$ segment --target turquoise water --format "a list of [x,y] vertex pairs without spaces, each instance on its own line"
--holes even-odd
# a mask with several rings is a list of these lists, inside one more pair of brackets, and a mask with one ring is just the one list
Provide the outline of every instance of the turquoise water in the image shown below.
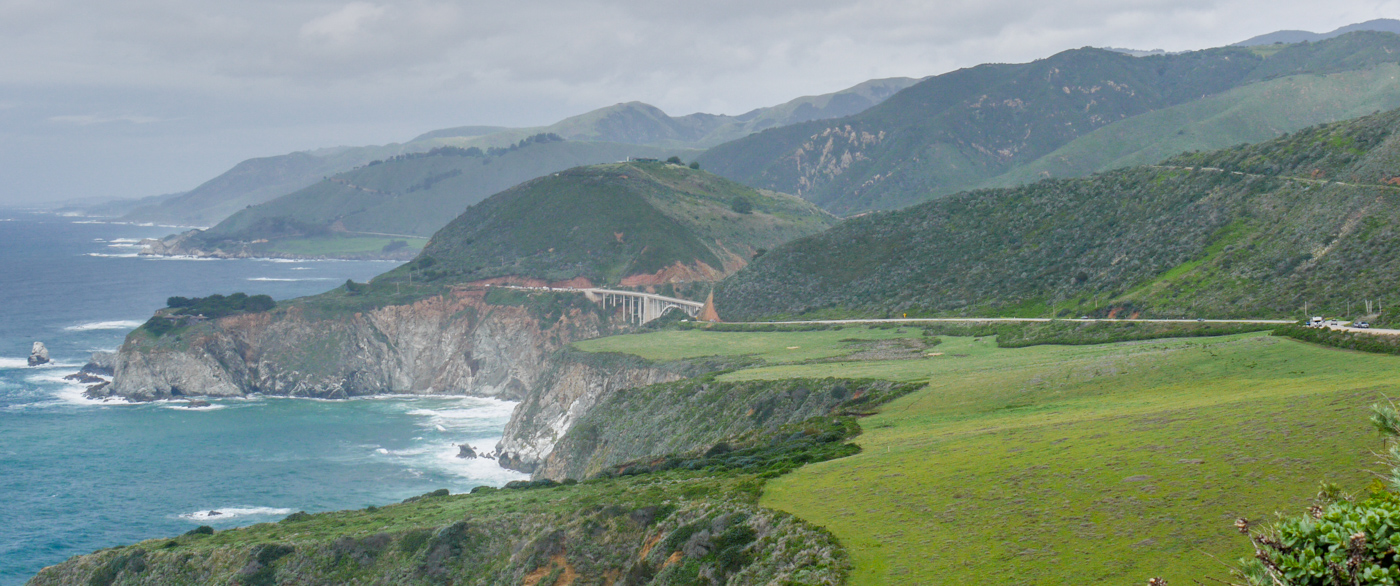
[[[522,477],[485,460],[457,460],[455,443],[493,448],[514,404],[473,398],[380,398],[337,402],[271,398],[214,401],[212,407],[193,410],[174,404],[101,404],[81,398],[82,387],[62,381],[94,351],[115,349],[126,333],[173,295],[194,296],[241,291],[282,299],[324,291],[349,278],[362,281],[395,265],[381,262],[147,259],[134,256],[136,240],[168,234],[171,228],[100,223],[0,210],[0,459],[0,585],[21,584],[43,566],[101,548],[180,533],[202,524],[223,528],[276,520],[295,510],[320,511],[389,503],[439,488],[462,491],[481,484],[499,484]],[[45,341],[57,365],[29,369],[25,363],[32,341]]]

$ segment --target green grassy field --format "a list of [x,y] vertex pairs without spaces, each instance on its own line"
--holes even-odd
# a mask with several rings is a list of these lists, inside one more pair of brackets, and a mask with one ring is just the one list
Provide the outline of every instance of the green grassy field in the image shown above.
[[650,360],[665,361],[706,356],[737,356],[752,355],[770,363],[796,362],[841,356],[855,351],[846,340],[880,340],[921,336],[922,328],[883,329],[863,327],[847,327],[838,329],[798,332],[764,332],[760,333],[738,332],[682,331],[671,330],[640,334],[600,338],[574,343],[575,348],[590,352],[616,352],[637,355]]
[[1400,394],[1400,359],[1323,348],[1260,334],[1198,339],[1173,339],[1091,346],[1043,346],[1000,350],[991,338],[947,338],[923,359],[857,362],[796,362],[843,354],[842,338],[902,335],[893,330],[778,333],[663,332],[590,341],[579,348],[630,352],[657,359],[720,354],[754,354],[769,364],[724,375],[724,380],[840,376],[929,382],[928,388],[896,401],[862,421],[861,454],[805,467],[768,482],[761,504],[799,515],[836,533],[854,559],[854,584],[953,584],[1141,583],[1156,575],[1179,584],[1227,574],[1226,564],[1249,553],[1248,544],[1231,527],[1235,518],[1268,519],[1277,511],[1296,513],[1307,505],[1319,479],[1333,480],[1349,490],[1363,490],[1379,439],[1368,429],[1367,407],[1385,394]]

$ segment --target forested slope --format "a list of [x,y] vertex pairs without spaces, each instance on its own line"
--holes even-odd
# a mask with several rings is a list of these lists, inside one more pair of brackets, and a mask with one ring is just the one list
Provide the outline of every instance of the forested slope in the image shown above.
[[1393,176],[1400,163],[1400,110],[1317,127],[1264,143],[1178,157],[1156,166],[1141,166],[1079,179],[1049,180],[1023,187],[966,192],[896,212],[877,213],[847,221],[827,232],[779,247],[718,286],[715,301],[722,317],[731,320],[783,315],[949,315],[1231,317],[1302,317],[1305,305],[1315,313],[1356,314],[1367,300],[1383,300],[1382,308],[1400,301],[1400,191]]
[[[844,118],[800,124],[764,132],[710,149],[700,159],[706,168],[749,185],[797,194],[839,214],[875,209],[891,209],[975,187],[1051,153],[1083,135],[1135,116],[1193,101],[1256,82],[1290,76],[1359,71],[1400,62],[1400,35],[1359,31],[1319,43],[1293,45],[1279,50],[1228,48],[1143,57],[1090,48],[1071,50],[1027,64],[987,64],[930,78],[861,113]],[[1176,133],[1177,126],[1160,130]]]
[[657,283],[716,279],[745,265],[758,250],[826,229],[835,219],[812,205],[793,196],[755,190],[706,172],[668,163],[625,163],[576,168],[528,182],[476,204],[437,233],[411,267],[432,267],[429,276],[462,282],[509,275],[559,280],[581,277],[596,283],[619,283],[628,277],[648,277]]

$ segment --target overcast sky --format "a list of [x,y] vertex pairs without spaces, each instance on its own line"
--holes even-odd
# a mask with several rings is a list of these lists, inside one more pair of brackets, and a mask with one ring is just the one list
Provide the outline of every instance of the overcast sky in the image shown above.
[[331,146],[400,142],[431,129],[471,124],[536,126],[617,102],[642,100],[677,116],[697,111],[734,114],[801,96],[835,91],[875,77],[932,75],[985,62],[1024,62],[1083,45],[1182,50],[1219,46],[1283,28],[1324,31],[1375,18],[1400,17],[1400,1],[1200,0],[866,0],[570,1],[298,0],[0,0],[0,204],[100,196],[132,197],[187,190],[247,158]]

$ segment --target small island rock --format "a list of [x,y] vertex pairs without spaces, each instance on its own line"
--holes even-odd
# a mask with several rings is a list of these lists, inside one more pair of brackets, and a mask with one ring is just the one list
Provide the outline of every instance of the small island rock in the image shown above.
[[28,365],[32,367],[42,365],[50,362],[50,357],[49,352],[45,345],[41,342],[37,341],[33,343],[31,353],[28,359]]
[[474,449],[470,446],[466,444],[461,444],[459,447],[459,451],[458,458],[471,459],[476,459],[478,456]]

